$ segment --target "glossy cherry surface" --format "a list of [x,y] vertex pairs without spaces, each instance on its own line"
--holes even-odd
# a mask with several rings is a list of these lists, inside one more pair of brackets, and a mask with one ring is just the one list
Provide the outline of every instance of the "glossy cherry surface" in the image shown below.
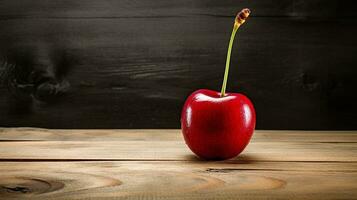
[[254,108],[252,103],[246,96],[236,93],[226,93],[225,97],[220,97],[221,93],[210,90],[202,89],[194,92],[188,97],[184,105],[181,115],[181,126],[183,135],[186,143],[191,150],[198,156],[204,159],[213,160],[219,160],[233,158],[243,151],[249,142],[254,131],[256,122],[256,117]]

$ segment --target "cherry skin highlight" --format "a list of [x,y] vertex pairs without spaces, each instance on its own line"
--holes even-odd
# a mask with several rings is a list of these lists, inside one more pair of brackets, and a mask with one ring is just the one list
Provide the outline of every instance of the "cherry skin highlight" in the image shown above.
[[241,153],[248,144],[254,131],[256,119],[255,111],[253,105],[249,99],[242,94],[234,93],[228,93],[223,97],[221,97],[221,93],[210,90],[202,89],[194,92],[188,97],[184,105],[181,116],[181,125],[182,131],[185,141],[188,146],[195,154],[201,158],[209,160],[222,160],[232,158]]

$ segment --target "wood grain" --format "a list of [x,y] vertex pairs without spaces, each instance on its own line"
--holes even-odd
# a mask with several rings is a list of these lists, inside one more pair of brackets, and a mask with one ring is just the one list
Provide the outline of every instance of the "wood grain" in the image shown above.
[[[231,66],[238,66],[231,70],[228,91],[238,91],[246,94],[254,101],[258,116],[257,128],[265,129],[356,129],[357,114],[355,86],[357,73],[355,62],[357,23],[355,1],[289,0],[244,1],[184,0],[175,2],[160,0],[154,2],[147,0],[131,1],[56,0],[52,1],[6,0],[0,2],[0,56],[19,67],[22,72],[28,67],[47,71],[58,84],[67,83],[69,88],[63,91],[66,95],[50,96],[57,93],[47,93],[30,80],[30,73],[25,73],[23,83],[9,91],[5,86],[0,86],[0,127],[32,126],[52,128],[179,128],[179,114],[185,98],[197,88],[220,89],[226,49],[232,23],[232,19],[238,7],[249,7],[253,10],[252,17],[238,36]],[[23,88],[28,83],[36,85],[34,91],[24,92]]]
[[54,162],[32,162],[25,165],[11,162],[0,162],[0,196],[4,199],[32,198],[37,199],[354,199],[357,194],[357,178],[356,163],[351,164],[299,163],[249,163],[231,164],[216,162],[208,162],[195,161],[191,162]]
[[[31,141],[29,142],[2,142],[0,152],[0,160],[94,160],[183,160],[181,161],[195,159],[187,148],[183,141],[113,141],[54,141],[39,142]],[[277,161],[316,161],[357,162],[357,147],[356,143],[326,143],[270,142],[256,142],[252,141],[249,146],[237,160],[246,158],[252,160]]]
[[[182,0],[175,2],[170,2],[163,0],[156,0],[154,3],[149,0],[132,1],[128,0],[123,0],[119,2],[114,0],[103,0],[100,2],[92,0],[77,0],[73,1],[65,0],[58,0],[33,2],[30,0],[19,0],[15,1],[7,0],[3,0],[0,4],[1,17],[4,19],[31,18],[101,18],[140,17],[153,17],[182,16],[198,14],[204,15],[233,16],[237,10],[237,7],[245,7],[254,8],[253,17],[334,17],[352,17],[356,16],[356,8],[353,0],[347,0],[342,3],[337,0],[331,0],[323,2],[319,0],[275,0],[253,1],[244,0],[228,1],[202,0]],[[18,5],[20,1],[22,6]]]
[[[1,141],[0,160],[79,160],[180,160],[184,161],[196,159],[188,149],[184,143],[181,135],[178,130],[128,130],[84,130],[76,132],[62,130],[52,131],[41,129],[19,129],[20,131],[11,138],[7,135],[17,129],[1,129],[0,134]],[[282,133],[275,135],[274,131],[257,131],[254,135],[251,143],[241,156],[236,159],[238,161],[242,159],[250,160],[269,161],[294,161],[325,162],[329,161],[334,162],[357,162],[357,141],[356,132],[346,132],[339,134],[332,132],[292,132]]]
[[30,128],[0,128],[0,199],[138,199],[326,199],[357,199],[357,133],[353,131],[336,132],[330,131],[256,131],[246,151],[235,159],[223,161],[204,161],[196,158],[184,144],[179,130],[54,130]]

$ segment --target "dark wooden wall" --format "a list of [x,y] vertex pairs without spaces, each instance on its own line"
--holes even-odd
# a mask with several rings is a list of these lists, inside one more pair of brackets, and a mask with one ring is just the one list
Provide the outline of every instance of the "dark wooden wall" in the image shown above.
[[181,108],[186,97],[195,90],[201,88],[220,90],[228,41],[235,13],[244,7],[252,8],[252,16],[239,31],[234,48],[228,91],[244,93],[252,99],[257,110],[257,129],[357,129],[357,3],[351,0],[127,0],[0,0],[0,42],[2,85],[0,89],[0,126],[31,126],[55,128],[178,128]]

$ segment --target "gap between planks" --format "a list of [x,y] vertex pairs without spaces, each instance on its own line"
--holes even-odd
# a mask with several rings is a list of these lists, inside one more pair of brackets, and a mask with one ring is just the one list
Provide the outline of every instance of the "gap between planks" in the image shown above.
[[[168,141],[183,140],[180,129],[48,129],[24,127],[22,128],[0,128],[0,142],[19,141],[97,141],[126,141],[130,140],[137,141],[151,141],[153,140]],[[345,143],[357,143],[357,131],[304,131],[282,130],[256,130],[253,136],[254,141],[291,141],[295,142],[299,141],[306,142],[330,142],[334,143],[338,142]]]

